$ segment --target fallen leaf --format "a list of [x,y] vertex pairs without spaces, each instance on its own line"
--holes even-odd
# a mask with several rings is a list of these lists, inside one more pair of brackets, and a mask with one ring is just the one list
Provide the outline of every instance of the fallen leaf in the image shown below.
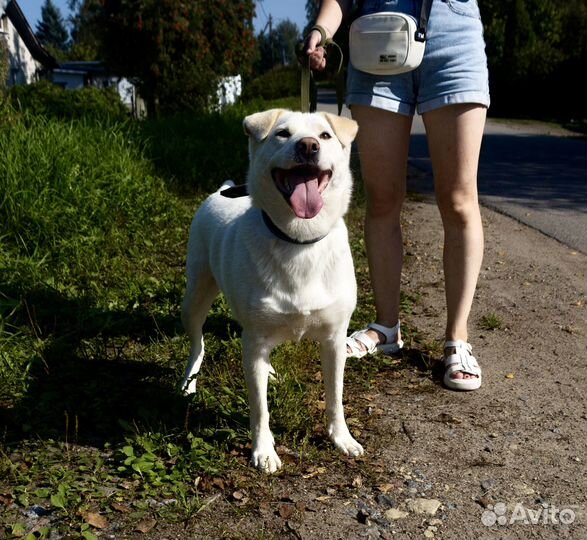
[[151,531],[155,526],[157,522],[155,519],[150,518],[146,518],[139,522],[135,528],[135,531],[140,532],[145,534]]
[[386,483],[388,484],[382,484],[377,487],[377,488],[381,493],[385,494],[393,490],[394,489],[394,485],[392,484]]
[[121,513],[130,513],[131,511],[130,507],[122,503],[114,502],[111,505],[112,509],[113,509]]
[[304,479],[308,479],[316,476],[320,474],[325,474],[328,470],[324,467],[318,467],[315,469],[311,470],[306,474],[302,476]]
[[361,476],[356,476],[352,481],[352,487],[356,487],[358,488],[362,487],[363,483],[363,480]]
[[85,522],[94,527],[98,529],[103,529],[108,527],[108,521],[106,517],[96,512],[87,512],[81,515],[84,518]]
[[259,510],[261,513],[265,513],[269,512],[270,508],[270,503],[267,501],[261,501],[259,504]]
[[288,519],[294,514],[295,509],[294,505],[285,503],[281,503],[278,507],[278,513],[280,517],[287,520]]
[[505,376],[505,378],[509,379],[513,379],[515,377],[514,373],[507,373]]
[[225,488],[225,484],[223,479],[221,478],[217,478],[217,477],[212,480],[212,485],[216,487],[221,490],[224,490]]
[[305,512],[306,510],[306,506],[305,502],[301,501],[297,501],[294,506],[300,512]]

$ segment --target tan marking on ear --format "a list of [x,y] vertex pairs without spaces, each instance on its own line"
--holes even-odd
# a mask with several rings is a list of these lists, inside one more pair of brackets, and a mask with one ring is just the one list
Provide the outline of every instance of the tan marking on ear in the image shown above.
[[265,139],[276,122],[279,117],[286,111],[283,109],[272,109],[256,113],[255,113],[246,117],[243,122],[243,127],[246,134],[258,141]]
[[344,147],[350,145],[354,140],[358,130],[358,124],[353,120],[345,117],[334,115],[329,113],[323,112],[323,114],[333,129],[336,136]]

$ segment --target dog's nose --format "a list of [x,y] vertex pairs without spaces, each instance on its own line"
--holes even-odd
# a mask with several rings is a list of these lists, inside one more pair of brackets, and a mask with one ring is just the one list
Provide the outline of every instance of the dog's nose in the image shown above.
[[313,160],[317,155],[320,149],[320,145],[318,140],[311,137],[306,137],[297,141],[295,148],[297,155],[302,158],[306,160]]

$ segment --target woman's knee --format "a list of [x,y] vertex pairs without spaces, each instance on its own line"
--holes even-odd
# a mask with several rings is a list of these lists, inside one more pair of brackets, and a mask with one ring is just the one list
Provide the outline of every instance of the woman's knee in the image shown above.
[[405,189],[401,188],[393,189],[389,188],[383,189],[369,189],[366,185],[366,211],[368,216],[372,218],[399,217],[405,197]]
[[479,212],[479,204],[476,191],[472,192],[445,192],[441,191],[436,193],[437,204],[441,215],[444,222],[449,222],[459,226],[466,225],[473,219],[477,219]]

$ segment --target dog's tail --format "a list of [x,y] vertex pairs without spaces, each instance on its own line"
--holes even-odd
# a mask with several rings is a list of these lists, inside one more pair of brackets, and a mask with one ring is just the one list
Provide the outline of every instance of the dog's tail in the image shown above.
[[234,198],[247,197],[248,193],[247,185],[245,184],[236,185],[232,180],[226,180],[221,186],[218,191],[222,196],[230,198]]
[[218,191],[222,191],[229,188],[234,187],[235,185],[234,181],[230,180],[227,180],[223,182]]

